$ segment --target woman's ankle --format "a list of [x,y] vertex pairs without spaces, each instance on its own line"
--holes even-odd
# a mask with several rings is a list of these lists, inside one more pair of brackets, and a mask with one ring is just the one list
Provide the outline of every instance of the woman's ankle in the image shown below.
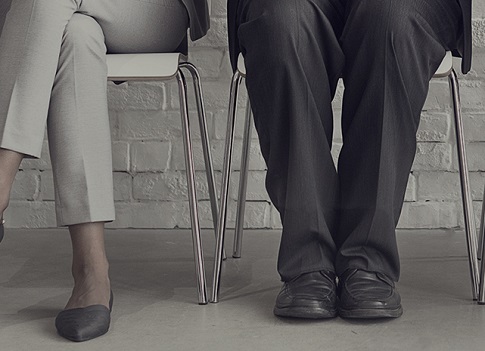
[[104,278],[109,279],[109,265],[108,261],[105,257],[104,259],[97,259],[86,262],[87,261],[79,262],[73,262],[72,267],[72,274],[75,280],[80,279],[84,280],[87,278],[102,279]]
[[0,148],[0,216],[8,206],[9,202],[10,194],[14,181],[22,160],[23,156],[22,154],[13,151]]
[[9,204],[9,202],[8,200],[4,202],[3,203],[0,199],[0,225],[1,223],[1,219],[4,219],[4,213],[7,208]]
[[102,277],[97,277],[89,274],[88,276],[74,277],[74,286],[72,292],[72,294],[65,307],[67,309],[85,307],[91,305],[102,304],[109,308],[109,303],[111,287],[111,283],[108,276]]

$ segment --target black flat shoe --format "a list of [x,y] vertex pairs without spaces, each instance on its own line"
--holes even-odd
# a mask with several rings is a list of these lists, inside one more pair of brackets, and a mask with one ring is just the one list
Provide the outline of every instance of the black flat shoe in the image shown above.
[[111,316],[110,317],[113,303],[113,293],[111,292],[109,305],[109,309],[103,305],[93,305],[83,308],[72,309],[61,311],[56,318],[55,325],[59,335],[71,341],[80,342],[87,341],[106,334],[109,329]]
[[2,217],[2,219],[0,219],[0,243],[3,239],[4,235],[4,225],[5,221]]
[[340,298],[339,313],[342,318],[368,319],[379,318],[396,318],[401,316],[403,312],[400,295],[396,290],[394,282],[384,274],[356,269],[348,269],[339,279],[339,292]]
[[285,282],[280,293],[278,294],[274,310],[274,314],[281,317],[286,317],[316,319],[323,319],[337,317],[337,300],[335,274],[323,271],[307,273],[301,275],[289,282]]

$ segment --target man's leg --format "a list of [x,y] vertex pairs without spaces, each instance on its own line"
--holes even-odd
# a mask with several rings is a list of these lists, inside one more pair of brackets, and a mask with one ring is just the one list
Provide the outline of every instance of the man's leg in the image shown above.
[[[461,16],[460,8],[456,0],[347,0],[346,5],[346,24],[341,39],[345,60],[344,81],[346,88],[344,97],[342,119],[343,147],[340,155],[338,167],[341,197],[341,219],[339,229],[339,249],[336,259],[337,274],[346,278],[351,274],[349,269],[358,269],[383,274],[389,278],[390,285],[399,278],[399,258],[396,244],[395,231],[402,207],[406,187],[416,148],[416,135],[421,111],[427,95],[429,82],[447,50],[455,47],[458,41]],[[374,280],[381,281],[377,274]]]
[[247,69],[247,84],[262,152],[268,167],[266,185],[270,198],[280,213],[283,229],[279,255],[278,270],[285,283],[276,303],[275,314],[282,316],[313,318],[328,318],[336,315],[336,305],[334,262],[336,248],[333,237],[337,228],[337,210],[339,198],[338,179],[330,151],[332,142],[333,124],[331,101],[334,95],[337,81],[343,67],[343,55],[337,39],[343,25],[343,5],[337,0],[241,0],[238,12],[238,34]]
[[339,31],[342,26],[343,7],[341,14],[337,10],[340,1],[242,0],[239,9],[239,28],[238,33],[247,68],[247,84],[262,152],[268,167],[266,185],[270,198],[280,213],[283,229],[278,266],[283,281],[288,281],[303,273],[321,270],[334,271],[333,261],[336,249],[332,236],[337,228],[336,209],[338,205],[338,179],[330,151],[332,141],[333,123],[331,104],[337,81],[342,69],[343,56],[334,31]]

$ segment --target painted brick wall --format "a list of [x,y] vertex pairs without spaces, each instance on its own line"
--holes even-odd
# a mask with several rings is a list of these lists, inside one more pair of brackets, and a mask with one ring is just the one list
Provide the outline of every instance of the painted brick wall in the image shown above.
[[[190,228],[177,86],[175,82],[162,83],[132,83],[109,87],[110,120],[112,125],[114,186],[117,214],[117,220],[108,226],[114,228]],[[418,149],[409,182],[402,214],[399,224],[399,228],[438,228],[463,227],[455,137],[450,105],[448,84],[446,80],[433,80],[423,112],[418,137]],[[212,29],[207,37],[193,44],[190,51],[191,59],[201,71],[218,191],[220,184],[230,79],[231,73],[227,49],[225,7],[226,0],[212,0]],[[460,76],[461,92],[475,212],[478,219],[485,180],[485,0],[474,0],[474,59],[473,70],[466,77]],[[16,179],[9,208],[5,214],[10,227],[55,227],[54,198],[51,167],[46,143],[42,158],[38,160],[24,160]],[[264,188],[265,165],[260,153],[255,131],[253,131],[245,226],[249,228],[280,228],[279,214],[271,204]],[[211,217],[194,103],[191,107],[198,194],[203,227],[212,227]],[[239,160],[242,138],[245,92],[241,100],[236,136],[234,168],[229,211],[229,226],[234,226]],[[341,145],[340,121],[336,120],[334,155],[336,159]],[[342,90],[341,85],[334,103],[335,115],[339,118]]]

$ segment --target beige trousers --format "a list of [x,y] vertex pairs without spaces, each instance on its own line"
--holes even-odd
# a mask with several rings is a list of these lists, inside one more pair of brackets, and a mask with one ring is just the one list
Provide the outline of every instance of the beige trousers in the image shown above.
[[54,176],[57,222],[61,226],[90,222],[109,221],[114,219],[114,210],[110,129],[108,117],[106,53],[167,52],[175,50],[185,37],[188,26],[188,14],[180,0],[1,0],[0,13],[0,147],[22,153],[29,157],[40,157],[46,124]]

